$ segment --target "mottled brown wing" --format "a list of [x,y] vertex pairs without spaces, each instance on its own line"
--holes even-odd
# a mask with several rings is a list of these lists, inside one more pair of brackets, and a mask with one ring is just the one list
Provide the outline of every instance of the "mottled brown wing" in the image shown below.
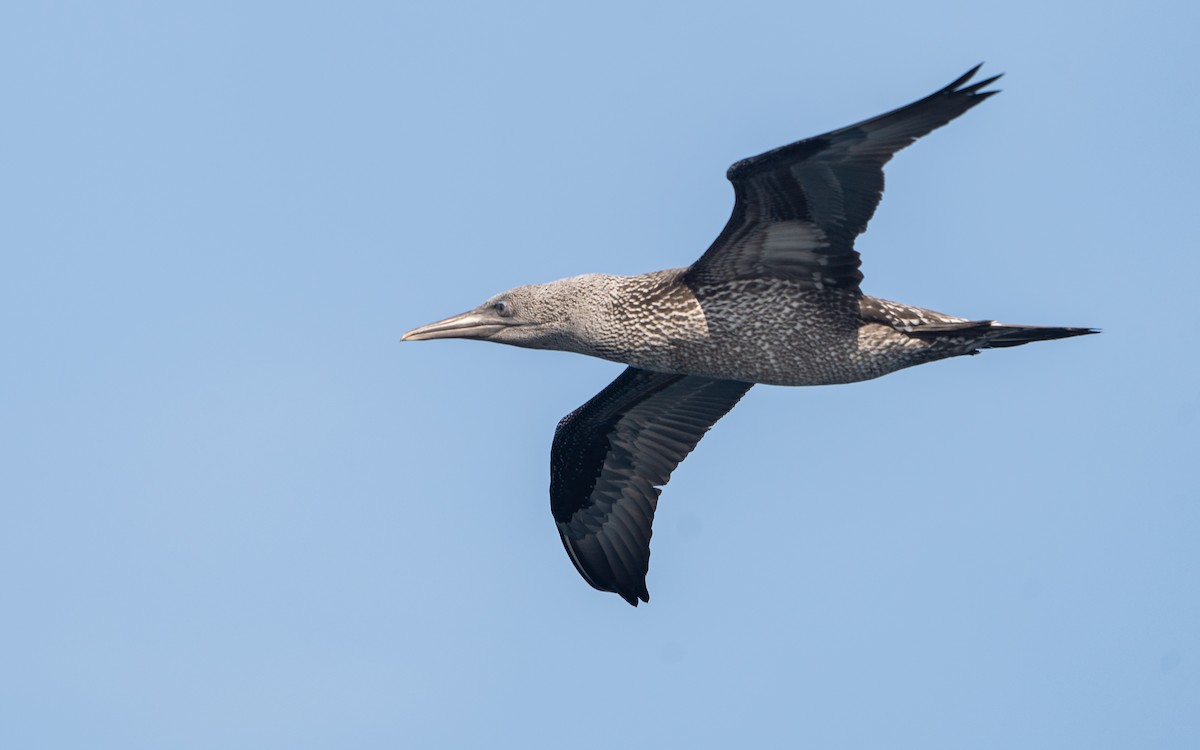
[[979,91],[1000,76],[964,86],[979,69],[978,65],[946,87],[910,105],[848,127],[787,145],[735,163],[726,173],[735,190],[735,206],[727,225],[705,254],[688,269],[685,278],[703,284],[744,277],[778,277],[809,283],[816,289],[836,288],[857,290],[861,278],[860,259],[853,246],[855,238],[864,231],[879,202],[884,186],[883,167],[897,151],[959,116],[997,91]]
[[684,375],[656,373],[629,366],[613,383],[558,423],[551,452],[551,507],[564,547],[582,577],[595,588],[616,593],[633,605],[649,599],[646,585],[652,524],[660,489],[709,428],[736,404],[752,384]]

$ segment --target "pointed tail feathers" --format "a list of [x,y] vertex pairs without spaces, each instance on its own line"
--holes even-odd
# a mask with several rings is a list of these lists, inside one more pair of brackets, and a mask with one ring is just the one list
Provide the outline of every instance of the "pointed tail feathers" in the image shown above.
[[1091,328],[1036,326],[1020,326],[998,325],[992,329],[1001,333],[997,337],[991,338],[983,344],[983,348],[997,348],[1017,346],[1036,341],[1052,340],[1084,335],[1100,333],[1099,329]]
[[933,324],[914,326],[904,330],[911,336],[932,339],[953,338],[957,339],[978,337],[977,347],[982,348],[999,348],[1017,346],[1032,342],[1057,339],[1099,333],[1099,329],[1091,328],[1005,325],[989,321],[966,321],[955,323]]

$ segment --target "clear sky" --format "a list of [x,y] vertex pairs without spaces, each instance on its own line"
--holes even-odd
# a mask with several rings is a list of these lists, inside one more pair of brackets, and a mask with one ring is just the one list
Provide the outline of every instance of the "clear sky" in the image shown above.
[[[6,3],[0,13],[0,322],[0,745],[6,748],[789,747],[834,748],[1200,748],[1200,362],[1195,344],[1198,14],[1195,3],[945,3]],[[1005,91],[899,155],[888,168],[888,192],[860,245],[868,293],[973,318],[1104,328],[1104,335],[988,352],[838,388],[755,388],[682,466],[661,498],[650,569],[651,603],[636,609],[583,583],[562,550],[548,509],[548,452],[555,423],[621,372],[612,362],[470,342],[398,343],[403,331],[471,307],[504,288],[587,272],[636,273],[690,264],[722,228],[733,200],[723,172],[734,160],[874,115],[930,93],[982,60]]]

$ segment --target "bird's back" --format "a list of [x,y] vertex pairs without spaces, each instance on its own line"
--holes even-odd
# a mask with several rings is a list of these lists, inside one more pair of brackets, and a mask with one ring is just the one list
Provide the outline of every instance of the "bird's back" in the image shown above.
[[859,338],[863,323],[859,310],[862,294],[841,290],[819,290],[784,279],[737,279],[715,284],[685,284],[683,268],[622,279],[613,309],[614,321],[598,354],[609,359],[651,370],[778,385],[813,385],[854,382],[891,372],[864,351]]
[[981,349],[1073,335],[1088,330],[999,325],[991,321],[974,321],[840,289],[817,290],[808,285],[785,279],[765,278],[736,279],[713,284],[688,283],[684,268],[630,277],[615,277],[609,318],[587,353],[648,370],[764,384],[802,386],[848,383],[872,379],[907,367],[974,352]]

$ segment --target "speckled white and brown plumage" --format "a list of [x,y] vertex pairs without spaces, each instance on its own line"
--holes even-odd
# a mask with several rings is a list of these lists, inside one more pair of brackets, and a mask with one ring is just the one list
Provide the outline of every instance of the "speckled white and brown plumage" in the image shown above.
[[527,347],[572,351],[629,365],[614,382],[558,424],[551,454],[551,507],[564,545],[580,574],[595,588],[617,593],[632,605],[649,600],[646,586],[652,521],[661,487],[704,434],[755,383],[802,386],[857,382],[926,362],[996,348],[1096,332],[1088,328],[1017,326],[954,317],[861,294],[859,256],[852,246],[875,210],[883,190],[883,166],[896,152],[995,93],[981,90],[999,76],[967,85],[978,66],[948,86],[913,104],[855,125],[782,147],[734,164],[727,174],[735,189],[734,213],[712,246],[692,266],[629,277],[594,274],[505,291],[471,311],[409,332],[403,339],[474,338]]

